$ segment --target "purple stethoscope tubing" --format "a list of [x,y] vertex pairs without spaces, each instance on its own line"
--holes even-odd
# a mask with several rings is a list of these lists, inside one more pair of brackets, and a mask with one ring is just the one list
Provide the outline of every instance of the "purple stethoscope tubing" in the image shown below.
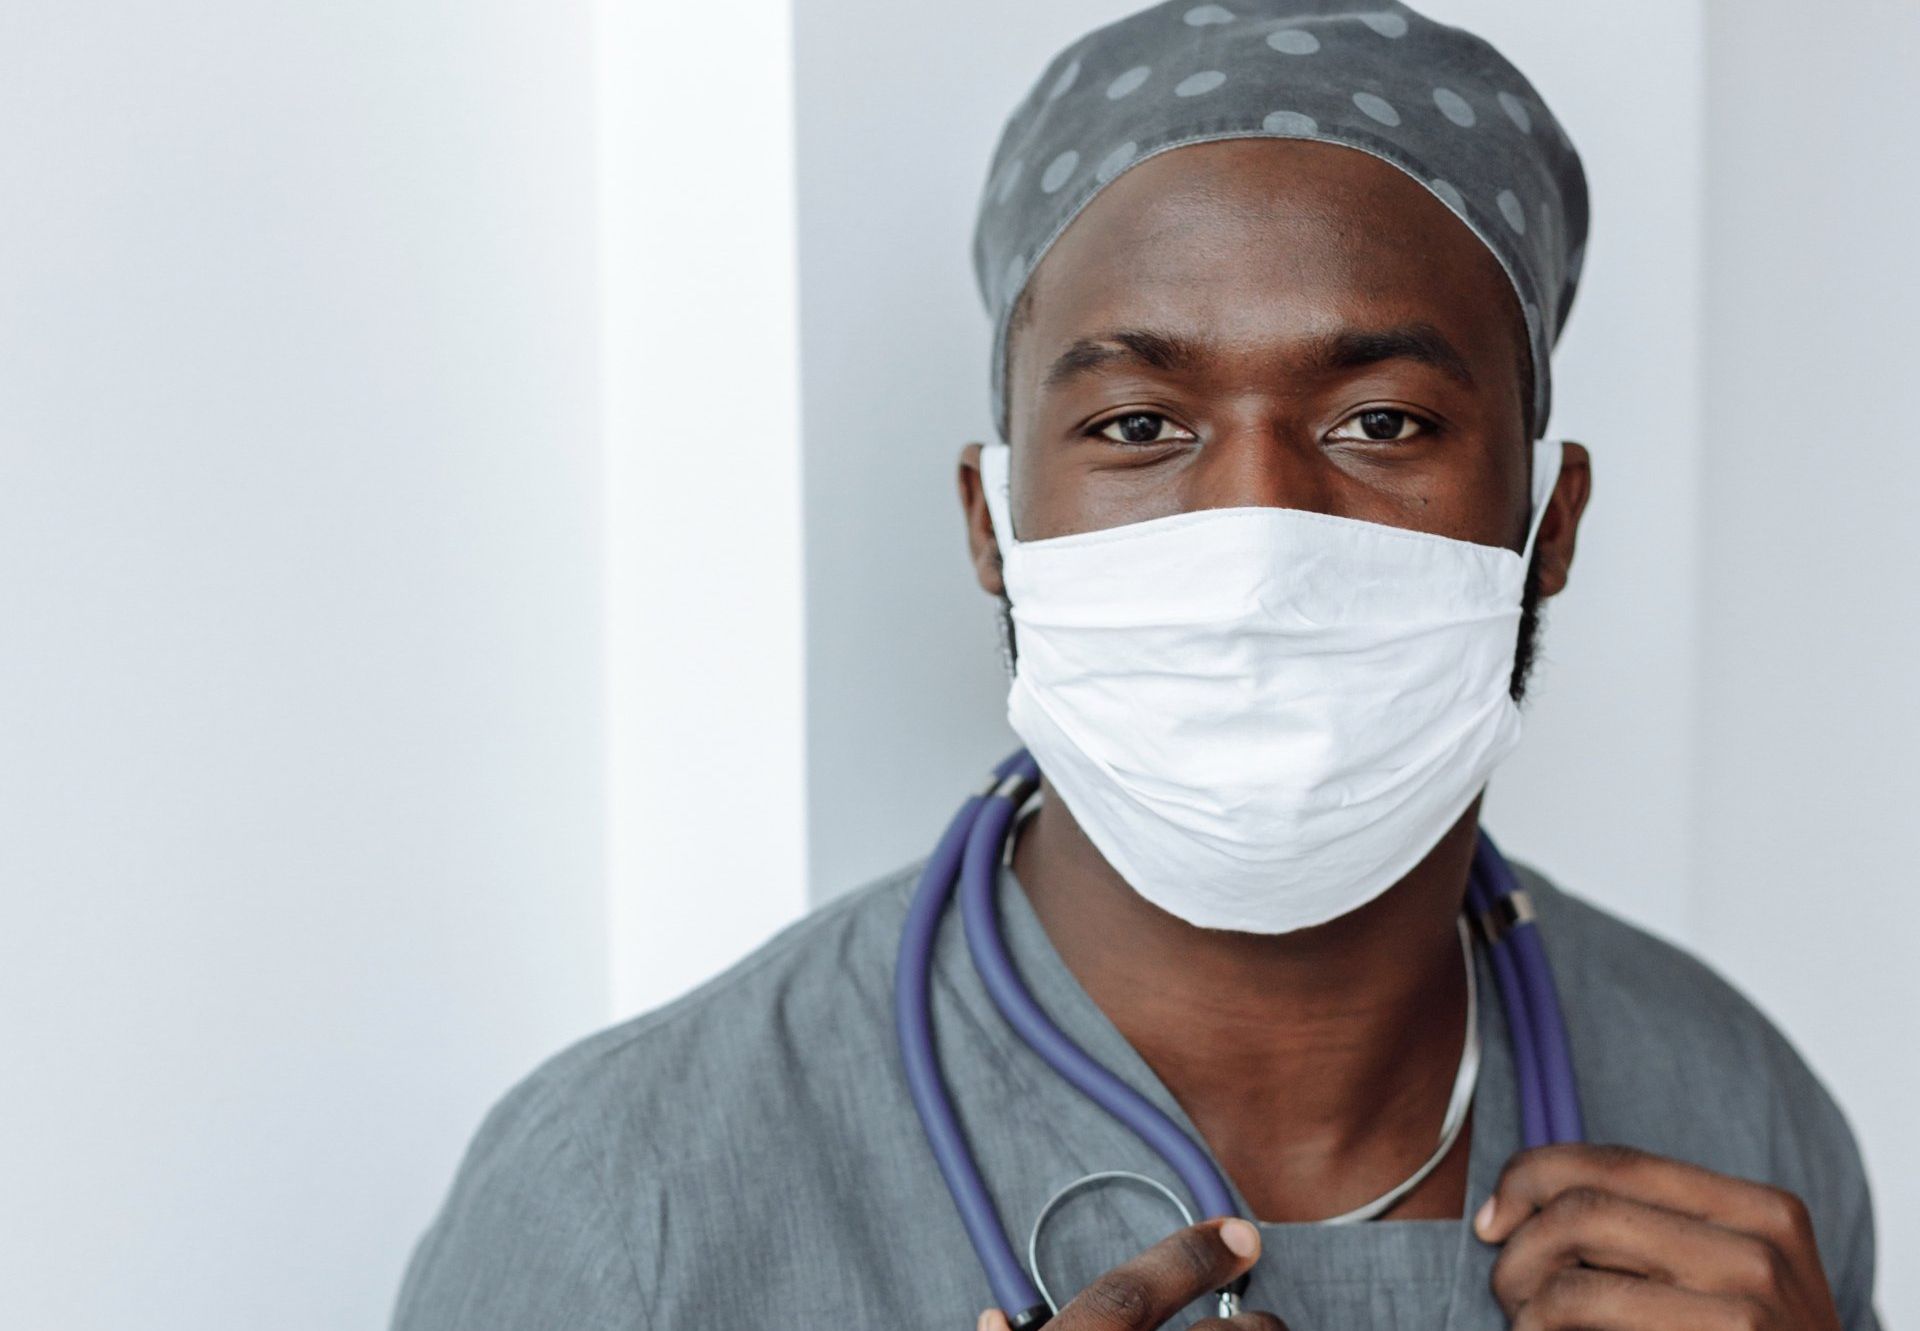
[[[906,1079],[927,1140],[999,1307],[1006,1311],[1013,1331],[1031,1331],[1047,1321],[1052,1312],[1012,1247],[958,1122],[938,1064],[931,1026],[931,973],[935,939],[946,908],[957,888],[969,951],[988,995],[1018,1036],[1052,1069],[1142,1140],[1174,1170],[1208,1219],[1237,1214],[1230,1188],[1209,1154],[1156,1106],[1081,1049],[1048,1018],[1022,983],[1002,940],[994,892],[1005,840],[1020,806],[1039,782],[1038,768],[1023,748],[997,765],[986,788],[968,796],[923,867],[903,928],[895,975],[896,1026]],[[1488,835],[1480,830],[1468,887],[1468,910],[1481,927],[1511,1036],[1525,1146],[1531,1147],[1584,1137],[1564,1019],[1529,899]],[[1245,1290],[1247,1274],[1228,1287],[1235,1295]]]

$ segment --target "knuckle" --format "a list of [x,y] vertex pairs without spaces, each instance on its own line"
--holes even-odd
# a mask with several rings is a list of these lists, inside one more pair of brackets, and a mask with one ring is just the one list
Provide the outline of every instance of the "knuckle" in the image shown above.
[[1519,1263],[1508,1260],[1509,1254],[1503,1254],[1493,1267],[1490,1279],[1490,1285],[1497,1301],[1510,1314],[1524,1303],[1527,1286]]
[[1547,1319],[1547,1311],[1537,1301],[1529,1303],[1510,1313],[1510,1323],[1511,1331],[1547,1331],[1551,1324]]
[[1796,1193],[1781,1188],[1768,1188],[1763,1206],[1771,1226],[1777,1234],[1799,1237],[1811,1231],[1811,1215],[1803,1199]]
[[1611,1195],[1598,1188],[1588,1185],[1577,1185],[1563,1190],[1543,1209],[1543,1216],[1556,1227],[1563,1227],[1577,1225],[1596,1216],[1611,1204]]
[[1132,1272],[1116,1271],[1109,1273],[1087,1288],[1082,1295],[1097,1327],[1112,1327],[1116,1331],[1151,1331],[1155,1324],[1153,1293],[1146,1279]]
[[1742,1293],[1766,1295],[1781,1289],[1784,1277],[1784,1258],[1776,1247],[1763,1239],[1742,1236],[1738,1239],[1733,1267],[1736,1282]]
[[1609,1176],[1619,1176],[1628,1174],[1638,1169],[1646,1158],[1643,1153],[1631,1147],[1617,1144],[1599,1144],[1589,1148],[1590,1158],[1599,1170]]
[[1725,1331],[1766,1331],[1771,1325],[1771,1315],[1766,1305],[1757,1299],[1743,1297],[1730,1300],[1724,1305],[1725,1315],[1723,1319]]
[[1553,1283],[1550,1279],[1545,1283],[1530,1297],[1509,1311],[1510,1323],[1514,1331],[1542,1331],[1560,1325],[1561,1310],[1558,1301],[1550,1295]]
[[1495,1186],[1495,1194],[1503,1194],[1512,1190],[1518,1182],[1551,1158],[1550,1153],[1558,1148],[1551,1146],[1543,1146],[1523,1149],[1511,1155],[1503,1164]]
[[1605,1279],[1599,1271],[1586,1268],[1564,1268],[1549,1275],[1527,1307],[1538,1307],[1550,1325],[1578,1324],[1584,1314],[1588,1312],[1605,1286]]

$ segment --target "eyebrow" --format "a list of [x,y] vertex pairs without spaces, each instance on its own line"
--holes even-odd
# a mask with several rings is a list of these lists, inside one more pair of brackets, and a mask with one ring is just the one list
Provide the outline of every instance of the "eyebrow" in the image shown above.
[[[1434,367],[1468,388],[1476,386],[1462,353],[1433,325],[1422,321],[1381,329],[1350,329],[1309,339],[1303,355],[1310,368],[1320,371],[1350,370],[1402,358]],[[1209,342],[1155,329],[1119,328],[1076,340],[1051,363],[1041,382],[1042,389],[1058,387],[1082,375],[1117,366],[1142,367],[1168,373],[1191,373],[1217,353]]]

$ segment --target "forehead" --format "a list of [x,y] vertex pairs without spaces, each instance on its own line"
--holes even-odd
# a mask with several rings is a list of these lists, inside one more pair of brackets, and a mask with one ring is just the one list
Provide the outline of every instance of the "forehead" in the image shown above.
[[1361,150],[1322,142],[1268,138],[1238,138],[1182,146],[1156,154],[1128,169],[1095,196],[1046,252],[1030,279],[1036,315],[1017,355],[1026,363],[1054,344],[1100,327],[1147,321],[1228,346],[1276,351],[1292,338],[1419,322],[1439,328],[1491,382],[1513,382],[1515,356],[1525,354],[1518,300],[1493,253],[1440,200],[1398,168]]

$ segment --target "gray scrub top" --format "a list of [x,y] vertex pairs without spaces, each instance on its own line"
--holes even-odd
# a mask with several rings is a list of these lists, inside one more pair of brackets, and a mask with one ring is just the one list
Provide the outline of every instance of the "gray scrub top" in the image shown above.
[[[992,1297],[924,1139],[900,1069],[891,1006],[895,950],[918,864],[826,904],[693,993],[565,1048],[511,1088],[485,1116],[440,1210],[414,1249],[392,1321],[395,1331],[510,1331],[717,1327],[968,1328]],[[1700,962],[1515,865],[1534,898],[1562,997],[1591,1141],[1623,1143],[1791,1189],[1807,1200],[1845,1328],[1874,1331],[1872,1208],[1855,1140],[1834,1101],[1782,1035],[1749,1002]],[[949,909],[937,941],[933,995],[936,1044],[962,1126],[1018,1251],[1039,1208],[1061,1186],[1090,1171],[1125,1168],[1180,1185],[1149,1148],[1052,1074],[1004,1025],[971,967],[957,910]],[[1460,1218],[1355,1224],[1267,1223],[1246,1306],[1274,1311],[1295,1331],[1433,1331],[1506,1326],[1488,1283],[1495,1254]],[[1036,998],[1064,1031],[1199,1139],[1185,1112],[1061,962],[1011,869],[1002,868],[998,892],[1007,945]],[[1059,1299],[1181,1225],[1170,1203],[1143,1186],[1120,1181],[1081,1189],[1049,1219],[1040,1252],[1043,1274]],[[1471,1120],[1469,1215],[1519,1144],[1514,1078],[1504,1017],[1481,957],[1483,1061]],[[1212,1311],[1206,1298],[1165,1325],[1183,1328]]]

